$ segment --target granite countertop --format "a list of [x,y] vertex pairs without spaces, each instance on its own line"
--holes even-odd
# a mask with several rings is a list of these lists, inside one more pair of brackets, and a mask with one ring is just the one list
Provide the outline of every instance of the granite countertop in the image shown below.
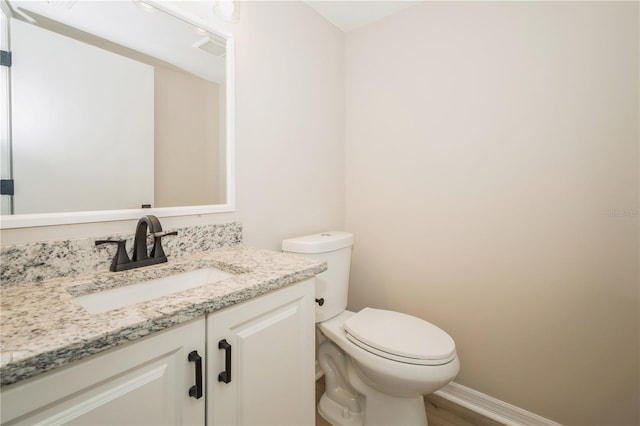
[[[107,271],[69,278],[54,279],[2,289],[0,303],[0,386],[9,385],[69,363],[204,315],[313,276],[327,269],[326,263],[288,254],[237,245],[171,259],[168,263],[116,273]],[[90,314],[75,301],[74,297],[101,290],[163,277],[209,266],[235,274],[232,278],[98,314]]]

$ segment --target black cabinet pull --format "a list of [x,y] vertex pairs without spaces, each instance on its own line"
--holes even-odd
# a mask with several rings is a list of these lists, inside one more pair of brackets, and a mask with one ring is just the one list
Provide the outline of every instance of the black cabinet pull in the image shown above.
[[219,349],[225,349],[225,371],[221,372],[218,377],[218,382],[231,383],[231,345],[224,339],[219,342]]
[[202,358],[198,355],[197,351],[193,351],[188,354],[188,358],[189,362],[195,362],[195,380],[196,384],[189,389],[189,396],[197,399],[201,398],[203,394],[202,377]]

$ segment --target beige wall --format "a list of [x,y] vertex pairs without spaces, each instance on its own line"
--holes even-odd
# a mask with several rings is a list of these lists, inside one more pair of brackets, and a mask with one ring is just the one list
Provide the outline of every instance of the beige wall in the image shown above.
[[[223,223],[234,219],[243,223],[245,244],[278,250],[282,238],[329,229],[344,229],[344,34],[303,3],[286,2],[241,2],[241,20],[239,24],[226,24],[224,28],[235,35],[236,53],[236,212],[227,214],[205,215],[161,219],[165,228],[208,223]],[[136,221],[121,221],[108,223],[45,227],[1,231],[2,244],[134,231]],[[178,2],[179,6],[215,24],[210,2]]]
[[221,180],[224,176],[219,166],[220,158],[219,138],[220,139],[219,84],[208,81],[188,73],[166,67],[154,66],[155,99],[155,113],[154,176],[155,180],[154,193],[154,207],[190,206],[195,205],[221,204],[225,202],[224,194],[219,194]]
[[239,214],[248,244],[280,250],[281,238],[330,229],[343,229],[345,209],[344,92],[344,34],[302,2],[241,2],[241,30],[237,35],[237,63],[239,70],[237,77],[237,98],[239,109],[237,116],[237,196]]
[[639,42],[638,3],[576,2],[429,2],[408,9],[388,19],[346,35],[346,162],[346,228],[355,234],[349,308],[356,310],[368,306],[404,311],[429,320],[449,332],[456,341],[462,365],[457,382],[550,419],[572,425],[639,425],[639,257],[638,240]]

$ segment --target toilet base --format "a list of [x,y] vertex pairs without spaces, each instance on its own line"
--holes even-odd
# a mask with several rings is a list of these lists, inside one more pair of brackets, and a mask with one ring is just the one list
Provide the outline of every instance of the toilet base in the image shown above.
[[387,395],[380,399],[370,394],[368,400],[365,404],[369,403],[369,407],[365,411],[367,417],[366,420],[362,413],[356,413],[328,398],[326,394],[323,394],[318,405],[318,413],[333,426],[390,426],[388,425],[424,426],[428,425],[423,397],[407,398],[390,397]]
[[395,396],[383,393],[366,384],[357,373],[355,368],[349,368],[349,380],[354,389],[361,395],[363,410],[365,415],[364,422],[364,426],[426,426],[428,425],[424,400],[422,395],[411,397],[403,397]]
[[322,417],[334,426],[363,426],[363,421],[364,419],[362,413],[356,413],[328,398],[326,394],[323,394],[318,405],[318,412]]

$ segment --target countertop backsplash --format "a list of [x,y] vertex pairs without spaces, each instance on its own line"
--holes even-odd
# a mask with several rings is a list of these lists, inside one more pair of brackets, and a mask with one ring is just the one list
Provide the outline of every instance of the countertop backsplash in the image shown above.
[[[108,270],[116,251],[115,245],[107,245],[95,246],[95,241],[101,239],[127,239],[127,253],[132,254],[134,229],[131,233],[56,241],[41,242],[2,246],[0,248],[0,288],[12,287],[25,283],[32,283],[55,278],[79,276]],[[178,232],[178,236],[168,236],[162,240],[164,250],[168,257],[179,257],[221,248],[242,244],[242,226],[238,221],[229,223],[195,226],[165,230]],[[152,247],[149,240],[148,246]]]

